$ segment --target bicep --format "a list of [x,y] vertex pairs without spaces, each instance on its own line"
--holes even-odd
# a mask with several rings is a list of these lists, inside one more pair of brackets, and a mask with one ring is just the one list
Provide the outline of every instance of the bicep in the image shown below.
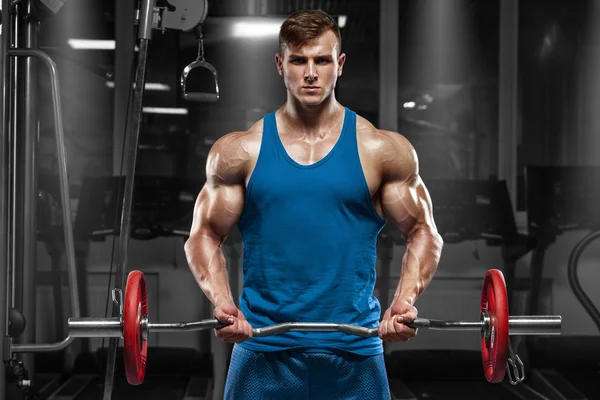
[[420,228],[431,228],[435,230],[435,224],[433,219],[432,204],[429,194],[423,182],[418,174],[413,174],[405,180],[390,181],[383,184],[381,190],[381,201],[384,214],[387,219],[396,225],[403,234],[408,236],[414,231]]
[[239,184],[225,184],[210,182],[210,179],[200,192],[195,204],[193,221],[190,236],[199,235],[208,235],[221,243],[230,231],[237,223],[243,211],[245,192],[243,185]]
[[190,238],[202,236],[208,236],[221,243],[225,240],[226,236],[237,223],[242,213],[245,198],[244,159],[239,157],[238,151],[240,147],[238,133],[232,133],[222,137],[216,141],[208,155],[206,166],[206,182],[199,194],[195,204],[193,220],[190,234]]
[[405,236],[410,236],[414,232],[424,229],[431,232],[437,231],[433,217],[432,202],[428,191],[419,174],[418,157],[414,148],[404,136],[396,133],[384,131],[387,140],[382,148],[380,157],[381,161],[383,181],[380,189],[382,208],[386,219],[395,224]]

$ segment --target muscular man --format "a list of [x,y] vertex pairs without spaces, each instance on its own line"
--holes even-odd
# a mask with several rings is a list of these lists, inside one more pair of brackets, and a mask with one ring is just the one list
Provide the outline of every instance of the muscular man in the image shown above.
[[[347,58],[341,51],[340,31],[334,20],[322,11],[299,11],[289,16],[280,29],[280,49],[274,60],[287,89],[287,102],[245,131],[226,134],[213,145],[207,161],[207,180],[197,199],[191,235],[185,246],[188,262],[197,282],[215,307],[213,316],[229,325],[216,331],[217,338],[235,343],[225,389],[226,399],[382,399],[390,397],[384,363],[382,341],[406,341],[417,333],[406,325],[417,317],[415,301],[431,281],[438,264],[443,244],[434,222],[430,197],[418,173],[417,155],[409,142],[399,133],[380,130],[338,102],[333,91]],[[388,220],[406,236],[407,245],[398,286],[391,304],[380,321],[380,304],[373,294],[376,277],[376,239]],[[292,332],[265,337],[252,337],[252,328],[293,321],[346,323],[371,328],[378,326],[379,337],[364,338],[339,332]],[[237,224],[243,236],[243,291],[237,308],[231,293],[225,261],[221,246],[229,232]]]

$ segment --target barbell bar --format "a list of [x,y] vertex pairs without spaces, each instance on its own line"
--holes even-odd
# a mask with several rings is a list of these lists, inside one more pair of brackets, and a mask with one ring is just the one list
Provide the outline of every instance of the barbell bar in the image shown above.
[[[509,316],[505,282],[502,272],[496,269],[487,270],[482,287],[479,321],[460,321],[417,318],[407,325],[414,328],[455,331],[479,331],[481,335],[482,360],[486,379],[493,384],[502,381],[508,368],[510,383],[516,384],[524,379],[523,362],[513,353],[508,335],[557,335],[561,333],[562,321],[561,316],[546,315],[532,316]],[[141,271],[134,270],[129,273],[127,281],[124,302],[121,291],[113,290],[113,300],[121,306],[121,317],[105,318],[81,317],[68,319],[69,336],[73,338],[80,337],[123,337],[125,369],[128,382],[133,385],[138,385],[144,382],[148,340],[150,332],[188,332],[222,328],[228,326],[215,319],[187,322],[155,323],[149,322],[145,278]],[[369,328],[340,323],[302,322],[288,322],[253,329],[253,337],[261,337],[297,331],[340,332],[366,337],[378,337],[378,328]]]
[[[341,332],[366,337],[373,337],[378,336],[378,328],[366,328],[354,325],[335,323],[288,322],[265,327],[252,329],[253,337],[262,337],[294,331],[335,332]],[[112,337],[123,338],[123,323],[120,317],[105,318],[81,317],[79,318],[70,318],[68,324],[70,337],[91,337],[95,338]],[[553,335],[560,334],[561,326],[561,316],[509,316],[509,335]],[[141,322],[142,338],[147,340],[149,333],[171,333],[201,331],[211,329],[217,329],[228,326],[215,319],[210,319],[190,322],[152,323],[148,321],[148,315],[144,315]],[[446,331],[481,331],[484,338],[488,338],[490,322],[487,313],[483,313],[481,321],[453,321],[418,318],[408,325],[412,328]]]

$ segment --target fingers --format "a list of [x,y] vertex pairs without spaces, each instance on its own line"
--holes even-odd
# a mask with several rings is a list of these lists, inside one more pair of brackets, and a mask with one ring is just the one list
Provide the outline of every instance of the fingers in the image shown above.
[[238,317],[240,312],[236,305],[232,302],[225,302],[218,305],[216,305],[213,311],[213,315],[218,319],[224,322],[228,317]]
[[418,313],[415,307],[411,307],[409,310],[399,315],[400,318],[401,316],[401,321],[399,322],[405,323],[409,323],[414,321],[417,317]]
[[394,317],[388,319],[384,319],[380,324],[378,329],[379,331],[379,336],[382,340],[391,342],[402,341],[407,341],[417,334],[417,330],[406,325],[414,320],[411,314],[395,315]]
[[228,304],[230,303],[216,307],[213,312],[214,317],[227,326],[215,329],[215,336],[223,341],[231,343],[239,343],[249,339],[252,337],[252,326],[245,320],[244,316],[234,304]]
[[252,336],[252,327],[247,321],[237,318],[230,317],[225,321],[221,321],[228,324],[228,326],[219,329],[215,329],[215,333],[216,337],[226,342],[231,343],[240,343],[251,338]]
[[222,309],[218,308],[214,310],[213,314],[216,319],[225,324],[230,325],[234,323],[234,316],[227,312]]

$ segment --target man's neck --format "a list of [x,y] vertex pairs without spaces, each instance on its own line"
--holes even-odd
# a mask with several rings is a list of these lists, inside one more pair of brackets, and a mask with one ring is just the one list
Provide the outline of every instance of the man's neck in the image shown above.
[[328,100],[316,106],[305,106],[297,101],[290,99],[281,107],[282,116],[285,120],[286,124],[299,130],[306,134],[319,134],[324,130],[328,130],[339,123],[343,118],[344,107],[332,97]]

